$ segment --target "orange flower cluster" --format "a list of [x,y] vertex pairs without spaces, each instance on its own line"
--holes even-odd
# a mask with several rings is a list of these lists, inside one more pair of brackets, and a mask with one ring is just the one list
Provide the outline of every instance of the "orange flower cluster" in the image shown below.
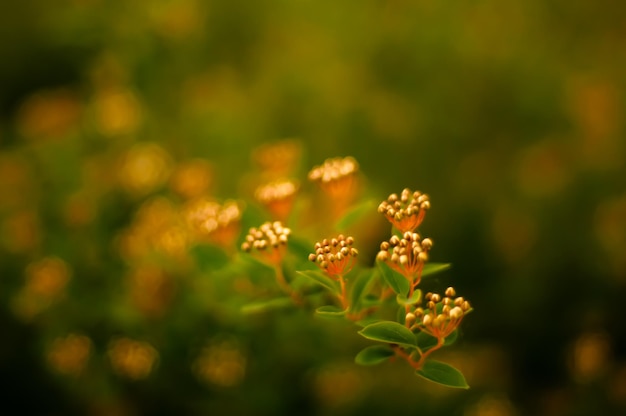
[[250,229],[248,234],[242,244],[241,249],[246,252],[254,252],[270,264],[276,266],[280,264],[285,253],[288,240],[291,230],[283,226],[281,222],[276,221],[272,223],[270,222],[263,223],[258,229],[254,227]]
[[413,231],[419,227],[425,216],[426,212],[430,207],[429,195],[423,194],[418,191],[413,192],[406,187],[399,196],[394,193],[389,196],[387,200],[382,202],[378,208],[378,212],[383,214],[392,225],[401,232]]
[[354,240],[351,236],[346,237],[341,234],[337,237],[330,240],[325,239],[315,244],[315,253],[309,254],[309,260],[313,262],[329,276],[335,280],[349,272],[355,264],[358,253],[357,249],[352,248]]
[[379,252],[377,256],[377,260],[387,263],[390,267],[403,275],[415,286],[419,284],[421,277],[421,272],[425,263],[428,259],[428,253],[432,246],[432,241],[428,238],[422,239],[418,233],[406,231],[401,239],[395,235],[391,237],[389,241],[381,243]]
[[457,297],[454,288],[448,287],[443,298],[438,293],[427,293],[425,299],[427,302],[425,310],[421,307],[416,308],[415,312],[407,314],[407,323],[414,324],[424,332],[438,339],[444,339],[452,333],[459,326],[465,315],[471,311],[471,307],[468,301],[461,297]]

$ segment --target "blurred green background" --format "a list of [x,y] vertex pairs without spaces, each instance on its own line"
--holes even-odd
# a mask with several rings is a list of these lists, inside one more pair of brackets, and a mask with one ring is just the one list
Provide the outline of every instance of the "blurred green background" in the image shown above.
[[[402,414],[483,416],[623,414],[626,410],[626,325],[623,320],[626,291],[626,94],[626,4],[617,0],[518,0],[256,1],[146,0],[27,0],[0,2],[0,414],[58,415],[281,414],[326,415]],[[307,310],[242,317],[237,308],[249,289],[227,281],[209,265],[188,264],[174,234],[162,248],[172,258],[148,261],[136,253],[187,195],[203,192],[217,199],[248,198],[255,178],[255,148],[286,139],[301,147],[301,159],[293,172],[306,188],[305,172],[329,157],[353,155],[367,184],[364,194],[378,201],[406,187],[429,193],[433,205],[421,230],[435,241],[432,259],[452,262],[454,267],[430,283],[441,290],[452,284],[476,309],[465,321],[460,342],[444,355],[464,372],[472,389],[458,392],[424,383],[399,362],[366,369],[353,364],[354,353],[366,343],[344,324],[315,320]],[[371,229],[371,255],[388,230],[375,217],[360,229]]]

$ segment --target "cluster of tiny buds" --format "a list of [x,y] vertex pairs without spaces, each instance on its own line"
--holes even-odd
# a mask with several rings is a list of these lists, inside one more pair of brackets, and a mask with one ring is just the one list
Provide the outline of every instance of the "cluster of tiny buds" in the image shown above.
[[408,231],[403,234],[402,239],[395,235],[391,237],[389,241],[381,243],[379,252],[377,255],[377,260],[386,262],[392,267],[407,277],[413,277],[420,272],[424,264],[428,259],[428,252],[432,247],[433,244],[431,239],[427,238],[422,239],[418,233]]
[[397,228],[402,232],[415,230],[419,226],[423,219],[426,211],[430,208],[429,196],[418,191],[413,192],[406,187],[399,196],[394,193],[390,195],[386,201],[381,202],[378,208],[378,212],[382,214]]
[[262,203],[270,203],[274,201],[291,197],[296,193],[298,186],[296,182],[289,180],[282,180],[280,181],[275,181],[257,188],[255,192],[255,198]]
[[322,183],[328,183],[351,175],[357,172],[359,166],[356,160],[352,157],[349,156],[344,158],[334,158],[328,159],[320,166],[316,166],[309,172],[308,177],[311,181],[319,181]]
[[231,224],[238,222],[241,217],[241,208],[239,203],[235,201],[229,200],[223,204],[213,201],[209,201],[201,198],[191,202],[186,208],[186,218],[192,228],[197,231],[203,233],[208,234],[212,233],[219,228],[224,228]]
[[450,287],[445,291],[445,296],[442,298],[438,293],[427,293],[425,297],[426,304],[426,308],[418,307],[414,313],[408,313],[406,316],[406,324],[410,327],[417,322],[422,328],[426,332],[438,338],[444,338],[454,331],[464,317],[471,309],[470,303],[462,297],[457,297],[454,288]]
[[351,236],[346,237],[342,234],[330,240],[325,239],[315,244],[315,253],[310,254],[308,258],[324,271],[331,277],[340,276],[348,272],[354,266],[354,259],[358,254],[358,250],[352,247],[354,240]]
[[289,236],[291,232],[290,228],[283,227],[282,223],[278,221],[274,222],[266,222],[258,228],[252,227],[241,246],[243,251],[248,252],[252,250],[264,250],[268,248],[278,248],[286,245]]

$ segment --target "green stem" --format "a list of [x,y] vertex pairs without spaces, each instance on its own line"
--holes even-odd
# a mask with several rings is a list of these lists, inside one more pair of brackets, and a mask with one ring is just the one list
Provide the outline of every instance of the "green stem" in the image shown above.
[[302,300],[299,295],[295,292],[287,282],[284,275],[281,265],[275,265],[276,280],[281,289],[291,297],[296,304],[301,304]]

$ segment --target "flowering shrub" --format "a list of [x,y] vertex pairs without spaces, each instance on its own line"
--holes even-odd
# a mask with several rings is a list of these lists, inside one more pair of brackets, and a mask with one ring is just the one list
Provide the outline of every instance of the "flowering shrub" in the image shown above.
[[[313,308],[320,317],[345,319],[354,322],[360,336],[378,343],[359,351],[354,361],[362,365],[372,365],[396,358],[404,360],[423,378],[449,387],[469,388],[461,371],[448,364],[431,358],[432,354],[443,347],[451,345],[457,339],[459,326],[466,315],[472,311],[470,303],[462,297],[457,297],[454,287],[447,287],[443,297],[437,293],[422,294],[419,285],[423,278],[449,268],[448,264],[428,263],[429,253],[434,244],[430,238],[423,238],[417,231],[430,207],[429,195],[406,188],[399,194],[392,194],[378,206],[378,211],[392,224],[393,236],[380,244],[375,267],[357,267],[358,251],[354,237],[341,234],[315,242],[307,258],[317,269],[298,270],[295,274],[284,272],[290,266],[284,262],[293,232],[279,221],[267,222],[250,229],[241,246],[242,251],[257,261],[274,269],[277,285],[289,298],[275,298],[245,306],[242,311],[250,313],[291,305]],[[352,157],[330,159],[310,171],[308,178],[317,183],[332,205],[332,219],[339,221],[353,220],[364,210],[362,206],[349,210],[358,191],[357,163]],[[290,192],[279,192],[283,183],[260,188],[256,195],[284,195],[292,206],[295,187],[289,187]],[[279,211],[270,209],[271,213],[282,218],[289,217],[284,209]],[[317,287],[330,296],[320,296]],[[393,320],[385,319],[389,315],[397,317]],[[286,274],[291,274],[291,281],[287,279]]]

